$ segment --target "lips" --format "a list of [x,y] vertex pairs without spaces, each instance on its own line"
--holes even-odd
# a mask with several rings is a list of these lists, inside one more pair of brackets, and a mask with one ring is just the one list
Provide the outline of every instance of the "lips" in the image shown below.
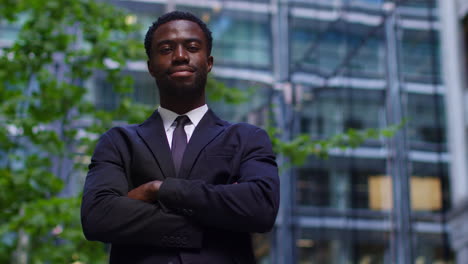
[[193,75],[195,71],[194,68],[185,66],[186,67],[180,67],[174,68],[169,71],[169,75],[172,77],[188,77]]

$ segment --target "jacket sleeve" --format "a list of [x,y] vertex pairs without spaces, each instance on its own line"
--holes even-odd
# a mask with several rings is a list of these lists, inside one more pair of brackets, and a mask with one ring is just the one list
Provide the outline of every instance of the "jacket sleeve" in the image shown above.
[[158,195],[160,201],[170,208],[177,208],[197,221],[203,226],[212,227],[244,232],[267,232],[273,227],[279,206],[279,180],[277,167],[269,138],[265,131],[258,129],[250,135],[242,156],[239,172],[240,177],[237,184],[221,185],[209,184],[201,180],[192,180],[176,178],[169,178],[165,180],[160,189]]
[[124,167],[123,157],[113,142],[110,135],[111,130],[102,136],[97,145],[91,161],[85,183],[81,209],[81,218],[84,235],[88,240],[96,240],[108,243],[152,245],[162,247],[191,248],[201,248],[202,232],[200,228],[184,216],[169,213],[156,204],[151,204],[126,197],[128,190],[128,182]]

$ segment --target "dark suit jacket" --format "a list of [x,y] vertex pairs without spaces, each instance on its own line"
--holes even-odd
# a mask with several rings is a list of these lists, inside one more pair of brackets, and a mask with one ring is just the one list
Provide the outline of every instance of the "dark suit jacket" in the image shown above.
[[[134,264],[141,263],[169,263],[178,259],[185,263],[255,263],[250,237],[250,232],[267,232],[273,227],[279,204],[279,182],[277,169],[269,138],[263,130],[245,123],[231,124],[218,118],[210,109],[195,129],[186,149],[178,177],[176,177],[169,147],[161,118],[157,111],[142,124],[111,128],[101,137],[94,152],[85,184],[82,205],[82,223],[85,236],[90,240],[96,240],[112,244],[110,262]],[[126,197],[128,191],[154,179],[163,181],[158,196],[158,201],[155,205]]]

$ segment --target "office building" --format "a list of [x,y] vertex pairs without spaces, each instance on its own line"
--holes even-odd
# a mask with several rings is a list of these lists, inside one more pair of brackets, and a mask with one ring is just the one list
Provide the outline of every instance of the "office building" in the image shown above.
[[467,68],[468,28],[468,1],[456,0],[445,1],[439,0],[439,5],[441,26],[440,28],[442,57],[441,62],[443,70],[443,80],[445,88],[445,97],[447,117],[448,147],[451,156],[450,161],[450,176],[451,188],[450,197],[452,204],[451,209],[447,216],[450,238],[450,243],[456,255],[456,263],[464,263],[468,261],[468,230],[466,224],[468,220],[468,178],[467,163],[468,159],[467,154],[467,134],[466,130],[468,123],[467,106],[467,81],[466,76],[468,72]]

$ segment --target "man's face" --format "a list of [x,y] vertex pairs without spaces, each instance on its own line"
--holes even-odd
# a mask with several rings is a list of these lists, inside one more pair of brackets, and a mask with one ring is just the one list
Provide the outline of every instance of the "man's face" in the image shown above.
[[210,72],[213,64],[213,60],[212,56],[208,56],[207,41],[204,33],[200,27],[196,23],[186,20],[173,20],[158,27],[153,34],[150,60],[148,60],[148,68],[150,73],[156,80],[160,92],[168,95],[184,97],[203,94],[208,72]]

